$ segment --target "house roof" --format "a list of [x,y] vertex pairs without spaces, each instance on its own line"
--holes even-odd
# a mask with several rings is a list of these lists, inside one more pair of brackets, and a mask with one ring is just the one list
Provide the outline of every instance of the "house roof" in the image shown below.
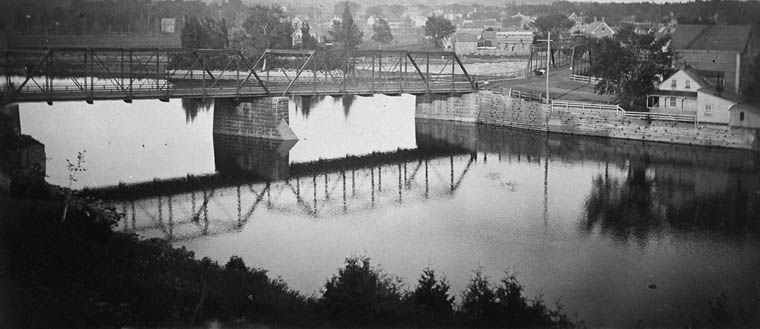
[[477,42],[478,40],[478,34],[470,33],[456,33],[453,38],[453,41],[458,42]]
[[475,28],[484,29],[491,26],[500,26],[500,23],[494,19],[490,19],[486,20],[467,20],[463,21],[462,26],[462,27],[467,28]]
[[580,32],[586,34],[590,34],[594,32],[601,27],[604,27],[610,30],[611,32],[616,33],[616,31],[611,27],[603,21],[596,21],[586,24],[577,24],[571,28],[571,32]]
[[677,50],[712,50],[744,52],[750,39],[752,28],[750,25],[678,25],[672,37],[671,48]]
[[728,110],[731,111],[735,111],[737,110],[747,112],[752,112],[758,114],[760,114],[760,107],[747,103],[739,103],[734,105]]
[[743,96],[736,93],[728,90],[724,90],[719,93],[715,87],[711,85],[706,86],[708,87],[699,88],[698,92],[712,95],[713,96],[721,98],[732,101],[737,103],[741,103],[746,100]]
[[485,31],[481,33],[483,41],[484,40],[496,40],[496,35],[497,35],[495,31]]
[[699,85],[703,87],[712,87],[713,85],[708,81],[704,79],[704,77],[695,70],[691,68],[685,68],[687,69],[683,69],[684,73],[686,74]]

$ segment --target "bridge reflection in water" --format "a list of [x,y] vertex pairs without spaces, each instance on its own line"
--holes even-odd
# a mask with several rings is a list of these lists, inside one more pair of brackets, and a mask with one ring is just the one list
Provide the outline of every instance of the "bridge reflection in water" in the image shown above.
[[439,142],[425,140],[426,136],[417,135],[419,148],[415,150],[407,150],[307,163],[289,164],[288,153],[296,141],[280,141],[219,135],[214,135],[215,162],[218,175],[149,182],[89,191],[108,198],[114,206],[125,215],[119,229],[149,237],[160,237],[174,241],[224,234],[240,231],[246,223],[254,218],[257,210],[263,208],[268,212],[290,215],[305,215],[316,220],[352,213],[434,198],[446,198],[456,193],[469,169],[477,160],[477,153],[455,145],[443,145]]
[[110,200],[125,216],[120,226],[125,231],[137,232],[143,236],[181,240],[240,231],[247,222],[255,218],[258,209],[290,216],[294,215],[318,220],[360,212],[422,202],[436,198],[454,198],[471,170],[476,166],[509,166],[516,162],[541,167],[543,174],[543,200],[535,200],[536,204],[543,203],[544,223],[548,220],[553,201],[549,197],[552,188],[563,182],[562,177],[552,177],[552,166],[575,167],[589,162],[600,168],[592,177],[590,190],[577,192],[587,195],[576,225],[580,233],[599,233],[617,240],[631,240],[643,243],[665,232],[701,230],[731,234],[743,234],[760,231],[760,160],[756,154],[740,151],[538,133],[479,125],[421,120],[416,122],[417,149],[300,164],[288,164],[288,152],[292,143],[214,136],[216,168],[220,174],[102,189],[92,192]]

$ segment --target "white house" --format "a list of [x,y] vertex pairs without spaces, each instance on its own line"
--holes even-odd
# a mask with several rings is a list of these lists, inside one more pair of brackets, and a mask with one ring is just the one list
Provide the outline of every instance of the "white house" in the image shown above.
[[694,70],[690,69],[682,69],[675,73],[664,81],[658,86],[658,91],[647,96],[647,108],[652,112],[659,113],[696,115],[697,122],[727,125],[734,127],[760,128],[760,109],[745,102],[744,98],[740,95],[728,90],[721,90],[710,83]]
[[583,35],[596,38],[613,37],[617,32],[604,21],[605,20],[597,21],[596,18],[593,22],[586,24],[582,24],[584,23],[574,25],[570,30],[571,34],[576,35]]
[[655,112],[679,114],[696,114],[698,102],[697,103],[698,90],[709,85],[697,72],[690,69],[682,69],[673,74],[661,83],[658,87],[658,92],[648,95],[647,102],[647,107],[651,112]]

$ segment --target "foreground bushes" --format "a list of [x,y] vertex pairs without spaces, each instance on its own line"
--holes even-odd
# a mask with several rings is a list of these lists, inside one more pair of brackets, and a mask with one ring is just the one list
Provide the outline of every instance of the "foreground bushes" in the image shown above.
[[547,308],[540,299],[529,301],[522,296],[522,287],[513,276],[506,276],[498,286],[491,285],[486,277],[477,271],[457,305],[446,280],[438,277],[433,270],[425,269],[412,290],[404,290],[401,280],[383,273],[381,269],[372,266],[368,258],[350,258],[326,284],[321,297],[308,298],[289,288],[283,280],[270,278],[265,270],[247,267],[242,259],[234,256],[223,266],[206,258],[198,260],[188,250],[172,248],[167,242],[156,239],[144,240],[108,229],[114,221],[114,214],[92,207],[87,203],[76,203],[65,222],[60,221],[59,208],[48,204],[24,216],[19,211],[9,218],[0,218],[0,254],[4,263],[0,268],[0,289],[4,293],[1,307],[7,314],[0,318],[0,327],[50,327],[191,325],[213,320],[293,326],[317,326],[496,327],[510,326],[569,327],[573,326],[560,311]]

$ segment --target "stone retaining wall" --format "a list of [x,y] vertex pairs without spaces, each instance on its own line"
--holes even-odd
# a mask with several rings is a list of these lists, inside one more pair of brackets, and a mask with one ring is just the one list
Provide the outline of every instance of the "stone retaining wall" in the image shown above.
[[693,123],[685,123],[651,120],[627,117],[620,112],[608,110],[551,108],[548,104],[513,98],[505,95],[484,91],[479,93],[465,94],[456,100],[457,96],[433,96],[432,101],[420,100],[423,96],[418,96],[416,118],[474,122],[534,130],[576,135],[592,136],[693,145],[760,150],[760,130],[747,128],[729,127],[727,125],[701,124],[696,127]]

